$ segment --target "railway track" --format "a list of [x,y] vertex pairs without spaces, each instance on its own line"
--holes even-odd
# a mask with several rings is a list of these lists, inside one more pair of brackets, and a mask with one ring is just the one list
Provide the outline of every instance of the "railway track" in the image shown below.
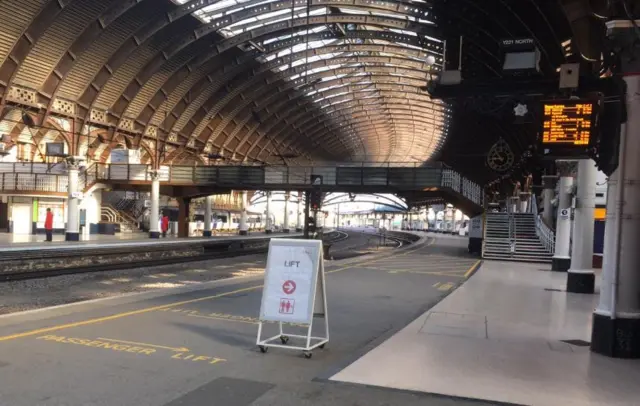
[[[1,253],[0,258],[0,282],[5,282],[59,276],[73,274],[129,269],[145,267],[175,264],[245,256],[267,253],[269,237],[264,239],[249,241],[237,241],[227,244],[216,244],[214,240],[208,245],[204,245],[198,254],[170,257],[150,258],[149,254],[177,248],[162,244],[141,247],[123,246],[119,249],[97,248],[88,248],[72,250],[47,252],[44,259],[42,251],[34,250],[17,251],[13,253]],[[44,261],[54,262],[48,269],[37,269],[37,264],[24,271],[16,271],[11,269],[11,265],[24,267],[32,261]],[[332,243],[343,241],[349,238],[348,234],[340,231],[332,231],[325,236],[325,241]],[[135,255],[144,257],[143,259],[128,261],[109,262],[108,257],[115,257],[124,258]],[[69,262],[79,258],[87,259],[93,262],[75,266],[69,266]],[[190,250],[199,244],[185,244],[181,249]],[[59,263],[57,268],[55,263]]]

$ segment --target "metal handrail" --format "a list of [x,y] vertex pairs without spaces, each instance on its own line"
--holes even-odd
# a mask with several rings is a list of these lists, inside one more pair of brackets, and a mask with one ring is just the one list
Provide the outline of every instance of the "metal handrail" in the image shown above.
[[542,219],[541,215],[538,214],[537,201],[534,195],[531,204],[533,213],[535,218],[536,232],[537,235],[543,245],[549,253],[553,253],[555,249],[555,235],[554,231],[550,229]]

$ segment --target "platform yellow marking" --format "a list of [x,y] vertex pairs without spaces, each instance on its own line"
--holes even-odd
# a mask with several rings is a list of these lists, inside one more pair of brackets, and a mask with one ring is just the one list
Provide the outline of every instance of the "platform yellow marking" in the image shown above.
[[[180,309],[163,309],[162,312],[177,313],[185,316],[222,321],[226,321],[243,323],[257,325],[260,321],[258,318],[221,313],[215,313],[201,314],[198,310]],[[283,322],[282,324],[300,327],[309,327],[305,324],[295,323],[287,323]],[[263,321],[263,323],[274,324],[277,322],[269,321]]]
[[125,352],[149,355],[156,353],[156,349],[143,345],[134,346],[108,342],[104,340],[96,339],[97,340],[74,337],[70,337],[51,335],[44,335],[46,336],[37,337],[38,340],[53,341],[58,343],[78,345],[95,348],[105,349],[120,352]]
[[0,341],[6,341],[14,339],[47,333],[75,327],[84,326],[118,319],[130,316],[142,314],[164,309],[219,298],[262,288],[262,285],[259,285],[218,294],[195,299],[146,308],[125,312],[115,314],[108,316],[90,319],[82,321],[53,326],[0,337]]
[[[379,262],[389,258],[385,257],[383,258],[378,258],[365,261],[346,266],[345,267],[326,272],[326,274],[330,274],[344,271],[355,267],[359,267],[367,264]],[[409,254],[434,244],[436,240],[435,238],[432,238],[431,241],[426,244],[411,250],[406,251],[393,256],[395,258]]]
[[454,286],[451,282],[440,285],[437,289],[440,291],[447,291],[451,289]]
[[432,286],[436,288],[442,283],[438,282],[432,285]]
[[113,342],[118,343],[137,345],[139,346],[163,349],[176,352],[186,352],[190,351],[189,348],[183,347],[171,347],[159,345],[150,344],[146,343],[130,341],[98,337],[98,340]]
[[[83,326],[120,319],[125,317],[143,314],[178,306],[205,301],[249,291],[261,289],[264,285],[258,285],[232,291],[190,300],[177,302],[130,311],[115,314],[81,321],[52,326],[4,336],[0,336],[0,342],[58,331],[65,329]],[[326,274],[336,273],[385,259],[387,257],[369,260],[359,263],[354,263],[335,270],[326,272]],[[397,257],[404,256],[432,245],[437,241],[433,237],[430,242],[414,249],[406,251],[395,256]]]
[[475,270],[477,266],[479,266],[482,261],[480,260],[478,260],[465,272],[464,277],[467,278],[471,275],[471,273]]
[[217,357],[193,354],[188,347],[173,347],[122,340],[111,339],[105,338],[89,339],[74,337],[70,337],[51,335],[37,337],[38,340],[53,341],[57,343],[79,345],[94,348],[104,349],[119,352],[125,352],[138,354],[151,355],[153,354],[160,355],[155,349],[163,349],[175,354],[170,357],[171,359],[194,362],[207,361],[208,364],[216,364],[227,360]]

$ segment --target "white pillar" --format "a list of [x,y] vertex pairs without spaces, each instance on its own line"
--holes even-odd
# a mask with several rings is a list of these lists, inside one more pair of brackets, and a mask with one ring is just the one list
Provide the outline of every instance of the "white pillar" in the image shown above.
[[283,232],[288,233],[290,232],[289,223],[289,205],[290,193],[286,192],[284,196],[285,200],[284,205],[284,219]]
[[559,202],[557,214],[554,257],[552,259],[552,271],[565,272],[569,269],[571,260],[570,255],[571,231],[571,207],[572,199],[571,195],[573,186],[573,177],[569,176],[568,167],[560,177],[559,196]]
[[544,190],[543,191],[543,212],[542,214],[544,222],[550,227],[553,228],[553,209],[552,200],[553,200],[558,179],[557,176],[544,176],[543,179]]
[[303,208],[302,204],[303,196],[302,192],[298,192],[297,212],[296,229],[297,232],[301,232],[303,229],[303,225],[302,214]]
[[213,196],[206,196],[204,203],[205,207],[204,208],[204,224],[203,237],[212,237],[212,230],[211,226],[212,220],[212,210]]
[[272,229],[271,208],[272,192],[268,191],[267,193],[266,191],[266,223],[265,232],[268,234],[272,233]]
[[[609,178],[604,256],[600,301],[594,313],[591,346],[592,351],[613,357],[630,358],[640,358],[640,172],[640,116],[640,101],[637,96],[640,92],[640,75],[624,77],[627,84],[627,123],[622,129],[618,168]],[[640,73],[640,64],[636,55],[636,65],[630,70]],[[633,38],[633,30],[629,32]]]
[[592,268],[594,235],[594,220],[597,168],[594,161],[590,159],[583,159],[578,162],[577,193],[573,230],[573,239],[571,257],[571,265],[567,280],[567,292],[578,293],[594,293],[595,283],[595,275]]
[[157,239],[160,235],[159,221],[160,215],[159,207],[160,189],[159,173],[156,171],[150,172],[151,178],[151,187],[149,223],[149,234],[150,238]]
[[242,191],[241,196],[241,214],[239,226],[239,235],[248,235],[248,224],[247,205],[247,201],[248,191]]
[[73,158],[68,158],[66,162],[68,177],[68,190],[67,213],[67,224],[65,238],[66,241],[79,241],[80,238],[79,233],[79,199],[78,195],[79,169],[79,162]]

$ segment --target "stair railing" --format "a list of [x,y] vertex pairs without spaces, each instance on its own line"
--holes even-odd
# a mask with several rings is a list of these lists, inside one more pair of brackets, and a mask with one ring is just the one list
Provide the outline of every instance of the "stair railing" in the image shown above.
[[531,205],[535,220],[536,229],[536,233],[541,242],[545,248],[549,253],[554,253],[555,247],[555,235],[554,231],[550,229],[542,219],[541,215],[538,214],[537,199],[533,197]]

